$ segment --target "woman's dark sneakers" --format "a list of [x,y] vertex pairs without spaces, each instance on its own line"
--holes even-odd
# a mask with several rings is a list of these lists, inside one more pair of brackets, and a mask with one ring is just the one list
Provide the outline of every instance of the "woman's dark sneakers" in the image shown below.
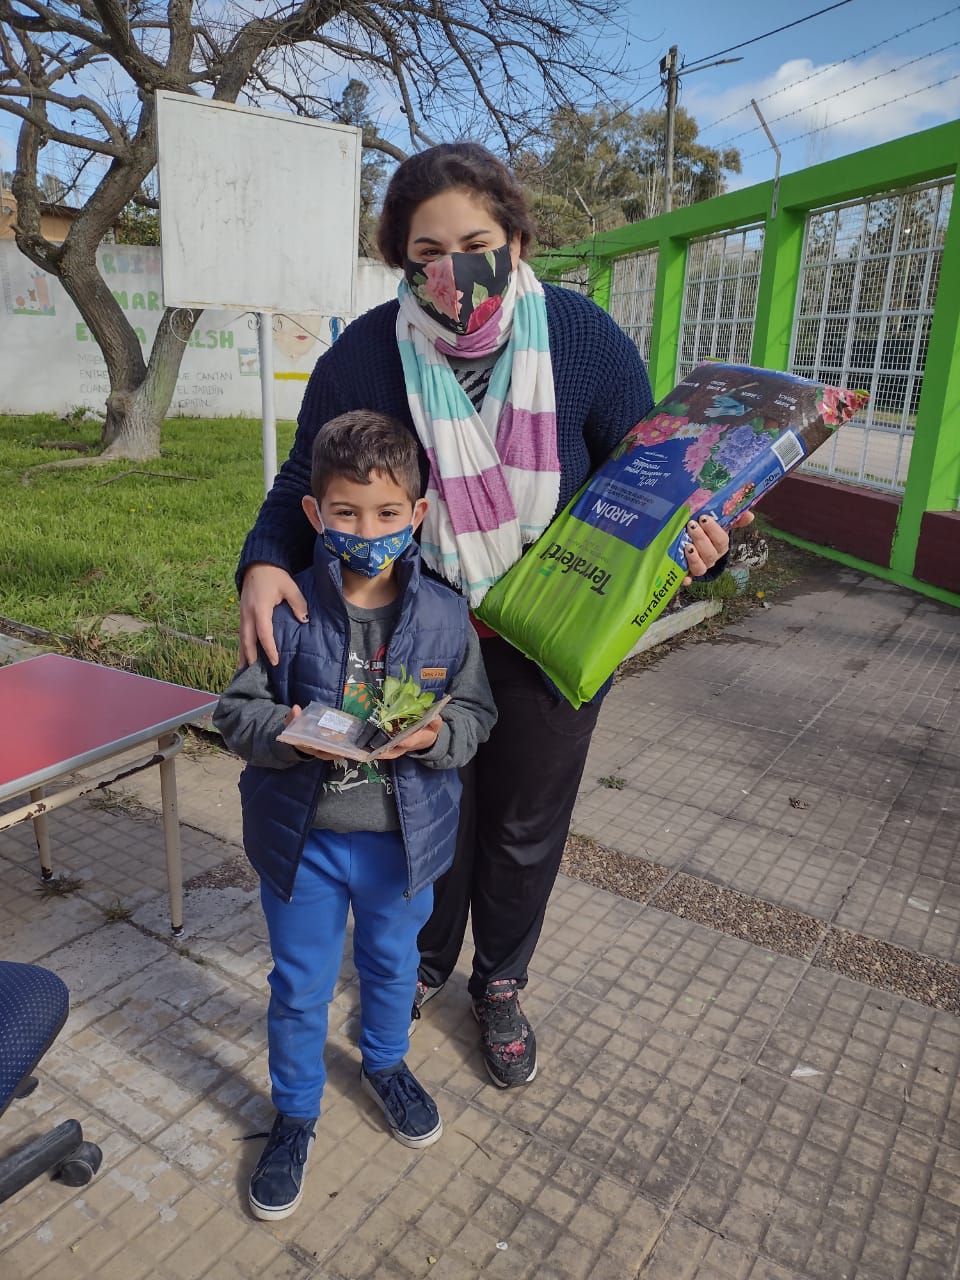
[[511,978],[489,983],[483,996],[473,1001],[473,1011],[481,1029],[481,1044],[484,1063],[492,1081],[502,1089],[532,1082],[537,1072],[536,1039],[532,1028],[520,1008],[517,982]]
[[305,1166],[315,1139],[316,1117],[306,1118],[288,1117],[278,1114],[249,1184],[249,1203],[255,1218],[268,1221],[283,1219],[293,1213],[302,1198]]
[[361,1069],[361,1085],[382,1109],[393,1136],[404,1145],[414,1148],[426,1147],[437,1141],[442,1133],[442,1125],[436,1105],[402,1060],[397,1066],[383,1071],[369,1074]]

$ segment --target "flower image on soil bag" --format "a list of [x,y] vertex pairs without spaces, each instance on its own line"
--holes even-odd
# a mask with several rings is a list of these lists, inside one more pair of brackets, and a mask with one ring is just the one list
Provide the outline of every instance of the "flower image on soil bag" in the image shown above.
[[745,366],[709,363],[698,365],[630,432],[518,563],[485,595],[476,615],[540,666],[574,707],[591,698],[674,596],[687,572],[683,548],[689,519],[709,513],[726,528],[867,403],[866,392],[843,390],[784,373]]

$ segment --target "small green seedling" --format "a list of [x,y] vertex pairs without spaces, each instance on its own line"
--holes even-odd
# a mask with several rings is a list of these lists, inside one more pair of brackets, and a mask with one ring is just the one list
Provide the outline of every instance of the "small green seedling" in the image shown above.
[[405,668],[401,667],[401,677],[386,676],[377,698],[377,703],[371,718],[384,732],[391,736],[422,719],[435,701],[434,693],[421,691],[420,685],[408,675]]
[[626,779],[617,775],[609,775],[598,778],[598,781],[601,785],[610,789],[622,790],[624,786]]

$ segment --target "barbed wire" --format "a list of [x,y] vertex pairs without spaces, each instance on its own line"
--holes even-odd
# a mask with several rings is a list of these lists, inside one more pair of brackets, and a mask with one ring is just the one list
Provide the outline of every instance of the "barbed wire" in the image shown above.
[[[942,19],[960,10],[960,5],[956,5],[942,13],[909,27],[855,53],[819,68],[805,76],[773,90],[769,93],[754,99],[759,104],[810,81],[827,72],[874,51],[893,41]],[[700,135],[722,123],[750,109],[750,103],[748,102],[705,125],[700,126]]]
[[[923,92],[948,84],[960,78],[960,71],[938,81],[910,91],[893,99],[889,99],[837,120],[818,126],[785,140],[779,144],[781,148],[795,142],[871,113],[871,112],[887,107]],[[768,148],[764,147],[741,158],[748,160],[767,153]]]
[[[882,78],[899,72],[919,62],[960,46],[960,39],[928,53],[921,54],[897,66],[888,69],[828,95],[771,119],[766,122],[771,125],[808,111],[817,106],[877,81]],[[726,139],[720,146],[724,147],[755,132],[759,132],[763,126],[758,124]]]

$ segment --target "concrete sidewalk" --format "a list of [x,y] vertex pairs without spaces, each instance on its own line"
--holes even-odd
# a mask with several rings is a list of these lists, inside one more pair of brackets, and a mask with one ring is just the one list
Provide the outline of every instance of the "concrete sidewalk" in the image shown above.
[[[107,808],[81,802],[51,819],[56,870],[81,882],[66,897],[40,897],[33,837],[25,824],[1,836],[3,955],[50,966],[71,986],[71,1019],[40,1068],[41,1087],[0,1119],[0,1151],[72,1115],[104,1150],[103,1170],[85,1189],[40,1180],[0,1207],[0,1274],[7,1280],[176,1280],[529,1277],[538,1280],[943,1280],[960,1275],[960,1022],[960,613],[825,562],[789,595],[708,643],[689,642],[615,685],[602,714],[573,822],[579,845],[609,867],[592,882],[560,876],[524,1000],[541,1045],[540,1073],[529,1087],[501,1092],[486,1081],[462,971],[425,1013],[407,1061],[436,1094],[445,1126],[441,1143],[416,1155],[388,1137],[380,1114],[359,1091],[355,978],[348,962],[332,1009],[328,1090],[302,1206],[292,1218],[270,1226],[249,1218],[244,1188],[269,1123],[264,1036],[268,952],[256,892],[238,849],[237,762],[221,752],[182,757],[178,766],[187,886],[185,939],[170,940],[154,780]],[[611,869],[635,873],[631,899],[602,888]]]

